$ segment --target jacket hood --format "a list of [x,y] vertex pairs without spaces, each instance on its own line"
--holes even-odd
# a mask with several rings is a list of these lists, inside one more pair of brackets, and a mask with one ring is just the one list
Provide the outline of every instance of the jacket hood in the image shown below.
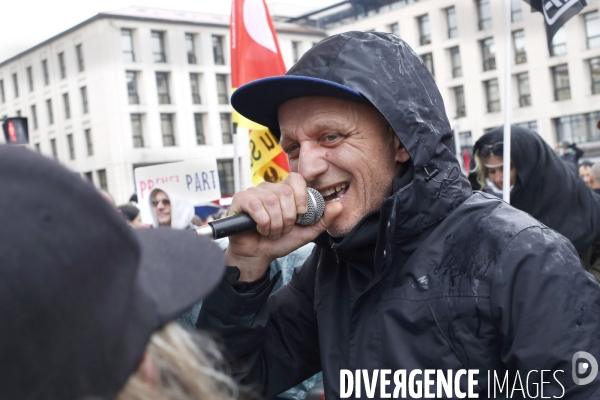
[[159,226],[155,210],[151,203],[154,193],[158,190],[163,191],[169,198],[171,206],[171,228],[181,230],[186,229],[190,224],[195,213],[193,205],[186,199],[173,193],[171,193],[167,190],[161,187],[155,187],[148,197],[148,201],[151,212],[152,220],[152,224],[154,228],[160,227]]
[[[577,176],[537,133],[522,127],[511,126],[511,160],[517,171],[517,181],[511,193],[511,205],[530,214],[547,226],[566,236],[580,253],[586,250],[600,234],[600,197],[593,193],[579,176]],[[484,146],[503,141],[503,127],[498,127],[486,133],[475,143],[474,153]]]
[[318,78],[340,84],[359,92],[381,112],[409,153],[413,167],[406,172],[413,174],[407,185],[399,188],[394,185],[397,209],[396,218],[405,219],[402,235],[416,234],[447,215],[471,194],[470,185],[461,171],[460,165],[449,149],[452,145],[453,135],[446,115],[442,98],[433,78],[423,63],[409,45],[395,35],[375,32],[360,32],[354,31],[333,36],[325,39],[311,49],[288,71],[287,75]]

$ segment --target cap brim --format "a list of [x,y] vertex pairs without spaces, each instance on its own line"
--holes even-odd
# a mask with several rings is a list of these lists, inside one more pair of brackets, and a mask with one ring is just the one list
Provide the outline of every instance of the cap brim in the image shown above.
[[246,84],[235,90],[230,101],[235,110],[245,117],[269,128],[274,135],[279,139],[278,107],[289,99],[306,96],[331,96],[361,102],[370,102],[360,92],[343,85],[323,79],[303,76],[287,75],[260,79]]
[[182,231],[163,228],[156,229],[134,229],[141,248],[141,256],[138,273],[138,283],[147,296],[156,304],[159,324],[163,325],[179,316],[188,309],[202,300],[214,289],[223,277],[225,269],[225,257],[223,252],[216,243],[205,237],[200,236],[193,230],[186,230]]

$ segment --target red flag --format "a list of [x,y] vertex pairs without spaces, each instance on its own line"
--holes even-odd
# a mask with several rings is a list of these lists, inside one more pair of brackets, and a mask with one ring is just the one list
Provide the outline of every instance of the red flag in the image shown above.
[[285,74],[286,70],[280,50],[275,30],[265,2],[264,0],[232,0],[232,8],[230,29],[231,33],[231,50],[232,84],[233,88],[237,88],[246,83],[262,78]]
[[[232,85],[234,90],[242,85],[255,80],[271,76],[284,75],[286,70],[280,50],[274,26],[264,0],[232,0],[232,7],[230,28],[231,38],[231,47]],[[267,128],[246,119],[234,112],[233,119],[238,127],[250,129],[251,168],[253,184],[257,185],[262,181],[280,182],[287,176],[290,170],[287,158],[279,145],[270,133]]]

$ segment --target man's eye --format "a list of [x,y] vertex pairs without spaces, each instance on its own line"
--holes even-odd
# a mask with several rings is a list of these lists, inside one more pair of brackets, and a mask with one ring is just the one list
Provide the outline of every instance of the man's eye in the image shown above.
[[299,148],[300,146],[298,144],[294,144],[292,145],[291,145],[284,151],[288,154],[290,154],[296,152]]
[[326,134],[323,139],[327,142],[331,142],[337,140],[339,138],[339,134]]

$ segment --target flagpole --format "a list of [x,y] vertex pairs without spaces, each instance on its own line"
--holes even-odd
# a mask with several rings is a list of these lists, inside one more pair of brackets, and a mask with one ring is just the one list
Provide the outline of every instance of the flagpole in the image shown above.
[[503,144],[503,200],[510,204],[510,173],[511,161],[510,157],[511,151],[511,137],[510,122],[511,100],[511,82],[512,84],[511,74],[512,54],[511,41],[512,37],[511,32],[511,0],[504,0],[504,12],[505,16],[504,20],[505,34],[505,75],[504,84],[505,88],[504,93],[504,121]]
[[233,163],[234,187],[234,193],[237,193],[240,189],[239,165],[238,144],[237,125],[234,121],[233,126],[233,154],[234,158]]

